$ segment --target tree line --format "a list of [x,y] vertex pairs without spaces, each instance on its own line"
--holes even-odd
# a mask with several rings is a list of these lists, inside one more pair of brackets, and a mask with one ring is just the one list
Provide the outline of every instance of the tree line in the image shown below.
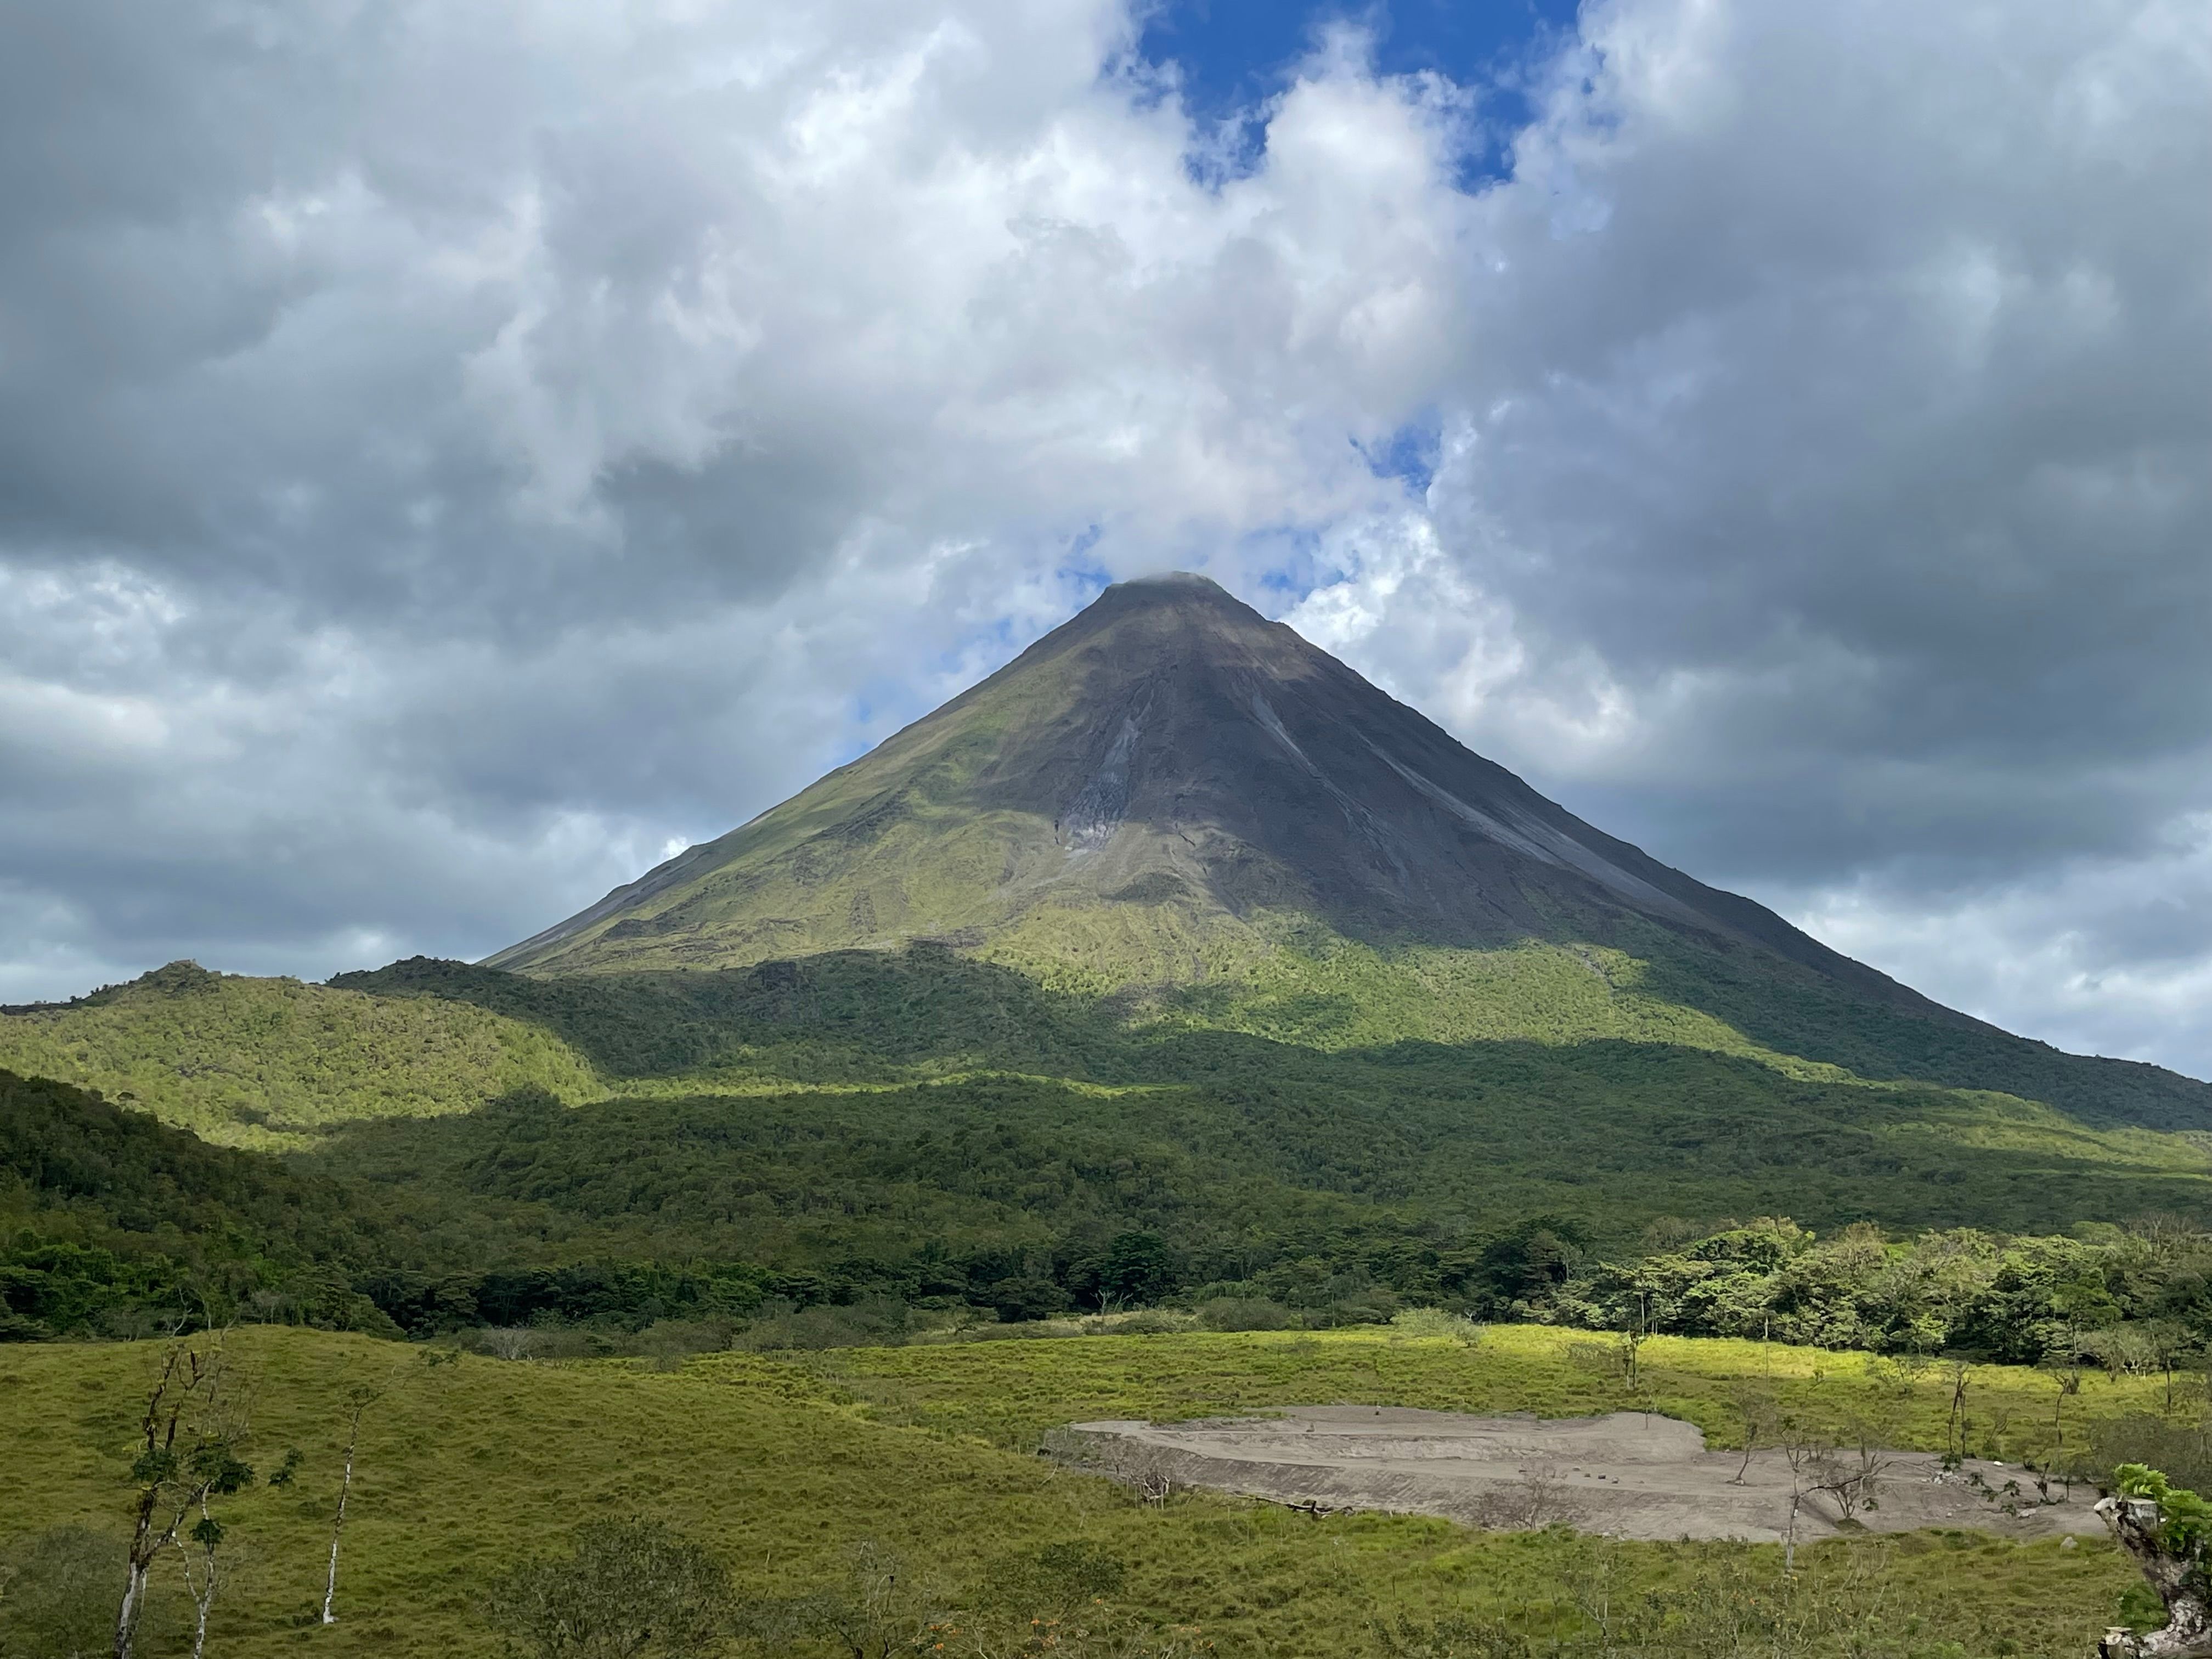
[[[1056,1139],[1032,1115],[1057,1097],[1021,1079],[975,1085],[916,1129],[886,1115],[873,1128],[823,1122],[803,1100],[772,1109],[722,1101],[647,1102],[576,1109],[526,1090],[459,1121],[372,1126],[345,1157],[283,1159],[218,1147],[68,1085],[0,1073],[0,1340],[146,1335],[173,1325],[264,1321],[418,1339],[466,1328],[550,1326],[635,1333],[664,1321],[760,1322],[808,1310],[887,1307],[1012,1322],[1143,1306],[1238,1308],[1248,1321],[1320,1327],[1384,1321],[1407,1306],[1618,1329],[1633,1310],[1656,1330],[2032,1363],[2051,1357],[2143,1371],[2201,1352],[2212,1338],[2212,1237],[2196,1218],[2172,1215],[2031,1237],[1955,1226],[1897,1236],[1862,1223],[1823,1232],[1781,1218],[1705,1224],[1660,1216],[1628,1249],[1576,1212],[1480,1217],[1265,1178],[1185,1127],[1182,1143],[1133,1109]],[[859,1322],[895,1340],[899,1319]]]

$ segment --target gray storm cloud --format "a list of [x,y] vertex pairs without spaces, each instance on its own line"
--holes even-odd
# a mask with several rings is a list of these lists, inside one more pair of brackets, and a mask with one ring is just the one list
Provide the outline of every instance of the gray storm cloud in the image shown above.
[[[0,994],[59,994],[185,953],[232,969],[324,973],[415,950],[480,955],[761,808],[1006,658],[1113,573],[1203,564],[1584,813],[1708,878],[1745,886],[1935,994],[2052,1040],[2212,1070],[2195,1013],[2212,984],[2209,503],[2212,21],[2182,3],[1851,8],[1616,0],[1588,7],[1499,182],[1462,187],[1481,90],[1373,74],[1356,32],[1334,33],[1267,109],[1264,159],[1212,185],[1170,76],[1133,60],[1130,15],[1104,3],[710,8],[185,4],[16,9],[0,27]],[[1407,436],[1436,464],[1418,495],[1365,460]]]

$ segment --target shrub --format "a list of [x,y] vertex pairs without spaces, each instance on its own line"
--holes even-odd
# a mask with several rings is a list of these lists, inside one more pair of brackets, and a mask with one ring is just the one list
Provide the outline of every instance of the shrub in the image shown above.
[[574,1548],[567,1558],[540,1558],[517,1567],[498,1581],[484,1601],[483,1613],[510,1639],[545,1659],[675,1659],[712,1652],[727,1639],[737,1608],[727,1569],[702,1547],[657,1520],[636,1519],[588,1523],[578,1529]]
[[1394,1316],[1389,1324],[1394,1334],[1416,1338],[1447,1339],[1471,1347],[1480,1342],[1484,1334],[1484,1326],[1472,1319],[1437,1308],[1417,1308],[1402,1310]]
[[1227,1296],[1212,1297],[1200,1304],[1196,1312],[1207,1328],[1221,1332],[1277,1330],[1289,1328],[1295,1322],[1291,1310],[1279,1303],[1265,1297]]
[[1143,1310],[1127,1315],[1098,1316],[1083,1322],[1082,1329],[1085,1334],[1150,1335],[1175,1334],[1189,1328],[1194,1322],[1189,1316],[1160,1310]]
[[1047,1544],[1033,1556],[1017,1564],[1006,1576],[1007,1597],[1026,1613],[1065,1613],[1119,1594],[1127,1580],[1127,1569],[1123,1562],[1094,1543],[1075,1540]]
[[850,1346],[896,1346],[904,1343],[913,1322],[910,1311],[903,1301],[881,1297],[863,1298],[848,1305],[819,1305],[800,1309],[781,1297],[763,1302],[758,1316],[733,1339],[730,1346],[752,1351],[781,1349],[814,1350]]
[[727,1318],[710,1318],[698,1321],[658,1320],[637,1334],[628,1346],[663,1369],[673,1368],[692,1355],[722,1352],[731,1346],[736,1326]]
[[2121,1465],[2114,1473],[2118,1490],[2124,1497],[2150,1499],[2158,1504],[2160,1520],[2160,1542],[2175,1555],[2193,1556],[2212,1541],[2212,1505],[2196,1492],[2174,1486],[2164,1474],[2140,1464]]

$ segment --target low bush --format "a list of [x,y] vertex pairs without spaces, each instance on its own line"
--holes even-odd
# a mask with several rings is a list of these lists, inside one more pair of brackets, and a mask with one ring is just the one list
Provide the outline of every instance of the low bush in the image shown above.
[[915,1323],[912,1310],[902,1301],[882,1297],[863,1298],[847,1305],[827,1304],[800,1308],[781,1297],[764,1302],[757,1317],[735,1335],[731,1346],[744,1351],[812,1350],[852,1346],[898,1346],[906,1341]]
[[1414,1308],[1401,1311],[1389,1321],[1392,1334],[1418,1339],[1445,1339],[1472,1347],[1480,1342],[1485,1333],[1484,1325],[1464,1316],[1436,1308]]
[[1202,1301],[1197,1310],[1200,1320],[1208,1329],[1223,1332],[1279,1330],[1291,1328],[1297,1321],[1292,1310],[1271,1299],[1258,1297],[1222,1296]]
[[577,1529],[573,1550],[567,1557],[532,1559],[498,1579],[483,1604],[485,1616],[514,1646],[547,1659],[687,1659],[724,1650],[738,1609],[727,1567],[702,1547],[658,1520],[635,1519],[589,1522]]

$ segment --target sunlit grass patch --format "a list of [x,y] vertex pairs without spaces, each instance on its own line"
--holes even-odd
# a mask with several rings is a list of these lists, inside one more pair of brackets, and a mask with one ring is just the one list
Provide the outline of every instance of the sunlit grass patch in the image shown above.
[[[628,1361],[512,1363],[471,1357],[434,1368],[420,1346],[257,1327],[228,1338],[240,1375],[252,1380],[252,1459],[265,1469],[297,1445],[305,1464],[290,1490],[257,1487],[232,1507],[233,1579],[216,1612],[210,1651],[246,1656],[289,1652],[308,1638],[330,1653],[493,1653],[497,1645],[473,1608],[486,1578],[525,1557],[562,1551],[579,1522],[642,1513],[705,1540],[731,1566],[744,1595],[767,1597],[836,1583],[869,1540],[906,1560],[931,1597],[985,1632],[1027,1626],[1009,1588],[1048,1544],[1083,1540],[1126,1565],[1123,1610],[1132,1620],[1199,1625],[1223,1653],[1368,1654],[1376,1616],[1433,1620],[1476,1609],[1540,1632],[1573,1624],[1575,1586],[1601,1569],[1633,1589],[1701,1584],[1723,1571],[1771,1583],[1776,1552],[1724,1545],[1602,1545],[1565,1533],[1481,1535],[1437,1520],[1370,1515],[1310,1518],[1268,1505],[1194,1493],[1154,1510],[1103,1480],[1057,1470],[1033,1451],[1044,1427],[1091,1415],[1190,1416],[1334,1398],[1453,1408],[1571,1413],[1620,1405],[1618,1384],[1577,1360],[1574,1333],[1498,1328],[1479,1343],[1382,1332],[1174,1334],[837,1352],[803,1361],[726,1354],[665,1371]],[[1928,1653],[2078,1655],[2110,1616],[2133,1572],[2112,1550],[1926,1534],[1805,1551],[1814,1571],[1863,1562],[1925,1631]],[[0,1551],[58,1523],[120,1528],[131,1425],[157,1345],[43,1345],[0,1351]],[[1728,1388],[1749,1374],[1823,1407],[1883,1409],[1903,1443],[1936,1444],[1942,1410],[1924,1381],[1911,1394],[1875,1360],[1746,1344],[1661,1340],[1644,1355],[1658,1407],[1728,1434]],[[367,1422],[342,1566],[337,1626],[314,1627],[346,1389],[366,1378],[390,1389]],[[2027,1423],[2048,1385],[2037,1374],[1976,1367],[1972,1397]],[[2078,1400],[2084,1413],[2130,1404],[2143,1388],[2094,1380]],[[148,1652],[179,1651],[166,1626]]]

